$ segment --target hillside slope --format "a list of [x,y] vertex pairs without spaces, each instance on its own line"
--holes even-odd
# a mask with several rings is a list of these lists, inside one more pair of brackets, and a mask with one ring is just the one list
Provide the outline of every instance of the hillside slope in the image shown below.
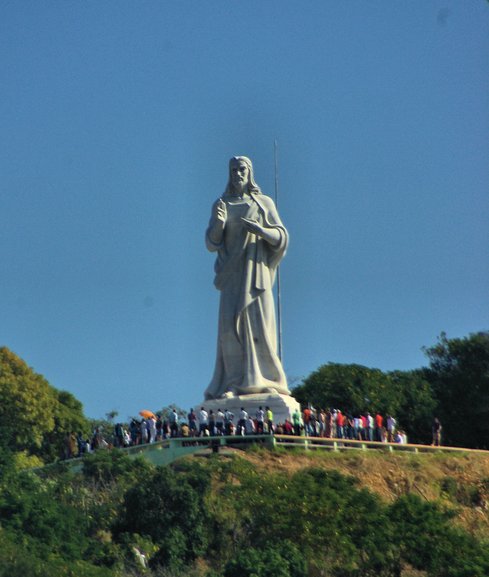
[[256,468],[272,472],[294,473],[308,467],[319,467],[329,470],[336,470],[345,475],[356,477],[360,485],[379,495],[383,501],[391,503],[400,496],[409,493],[414,493],[426,500],[431,501],[437,500],[456,511],[456,522],[477,537],[489,538],[489,455],[478,453],[448,453],[426,454],[369,452],[355,451],[343,452],[291,450],[279,448],[272,451],[256,447],[246,451],[235,451],[241,457],[252,462]]

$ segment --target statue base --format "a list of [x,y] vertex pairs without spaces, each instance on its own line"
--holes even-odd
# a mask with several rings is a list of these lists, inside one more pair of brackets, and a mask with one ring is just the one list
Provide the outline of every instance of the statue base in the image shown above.
[[253,394],[230,396],[217,399],[206,400],[194,408],[196,415],[203,406],[208,413],[211,409],[215,414],[220,408],[222,411],[229,410],[235,415],[235,423],[242,407],[247,411],[251,418],[254,418],[257,410],[261,407],[264,411],[267,406],[272,410],[274,416],[273,420],[275,425],[280,423],[284,423],[286,419],[292,422],[292,416],[296,409],[300,412],[300,405],[296,399],[289,395],[284,395],[276,393],[263,393],[259,394]]

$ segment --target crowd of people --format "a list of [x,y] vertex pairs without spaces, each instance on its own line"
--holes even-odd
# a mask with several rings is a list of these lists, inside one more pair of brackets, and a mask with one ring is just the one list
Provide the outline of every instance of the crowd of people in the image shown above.
[[[97,427],[90,438],[72,433],[66,435],[63,452],[63,458],[77,457],[101,448],[117,447],[121,448],[158,442],[170,438],[185,437],[208,437],[227,435],[278,434],[363,441],[390,442],[403,444],[407,443],[407,435],[398,426],[395,418],[391,415],[372,414],[368,411],[355,415],[336,409],[319,409],[309,406],[302,411],[296,410],[290,419],[275,423],[273,412],[269,406],[260,407],[252,414],[242,407],[236,416],[229,410],[207,410],[203,407],[197,411],[191,408],[186,418],[174,408],[164,416],[153,414],[147,415],[140,419],[134,418],[128,424],[116,423],[112,431],[104,431]],[[433,426],[433,445],[441,445],[441,426],[439,422]]]
[[316,409],[309,407],[303,410],[303,419],[305,434],[309,436],[376,442],[408,443],[406,433],[398,427],[396,419],[391,415],[384,416],[379,412],[372,414],[367,411],[356,415],[336,409]]

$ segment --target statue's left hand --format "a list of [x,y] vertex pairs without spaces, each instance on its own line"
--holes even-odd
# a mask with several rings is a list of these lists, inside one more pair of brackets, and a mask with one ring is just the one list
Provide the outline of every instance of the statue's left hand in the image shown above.
[[273,228],[266,228],[257,221],[243,217],[241,219],[245,227],[252,233],[263,239],[273,246],[277,246],[280,242],[280,232]]
[[258,221],[246,218],[247,217],[242,217],[241,219],[248,231],[261,237],[262,237],[264,232],[264,228]]

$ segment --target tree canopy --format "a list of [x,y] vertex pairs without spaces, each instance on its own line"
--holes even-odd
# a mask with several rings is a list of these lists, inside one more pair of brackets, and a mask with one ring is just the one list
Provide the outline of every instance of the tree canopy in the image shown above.
[[397,371],[385,373],[378,369],[373,369],[354,364],[347,365],[334,363],[330,363],[322,366],[314,372],[300,385],[293,390],[293,395],[304,406],[310,403],[317,408],[338,408],[353,415],[364,414],[367,410],[371,413],[379,411],[385,415],[389,414],[395,417],[400,425],[406,430],[411,441],[416,442],[426,442],[430,437],[432,415],[435,404],[430,385],[421,371]]
[[489,332],[478,332],[463,338],[448,339],[445,333],[441,334],[437,344],[425,349],[431,365],[425,372],[425,377],[430,383],[438,404],[437,412],[443,426],[442,435],[445,444],[488,449],[489,445]]
[[463,338],[448,339],[445,333],[441,334],[437,344],[423,349],[429,361],[429,366],[410,371],[393,371],[387,372],[354,364],[329,363],[321,366],[293,390],[293,394],[303,406],[310,404],[319,408],[338,408],[354,415],[368,411],[394,415],[400,427],[406,430],[410,441],[425,443],[431,440],[431,425],[434,417],[438,416],[442,423],[442,444],[489,449],[489,331],[472,334]]
[[19,357],[6,347],[0,347],[0,439],[4,446],[13,451],[24,451],[44,457],[50,460],[59,455],[64,435],[68,432],[83,431],[87,426],[87,421],[83,413],[82,405],[71,393],[58,390],[51,386],[43,376],[35,372]]

